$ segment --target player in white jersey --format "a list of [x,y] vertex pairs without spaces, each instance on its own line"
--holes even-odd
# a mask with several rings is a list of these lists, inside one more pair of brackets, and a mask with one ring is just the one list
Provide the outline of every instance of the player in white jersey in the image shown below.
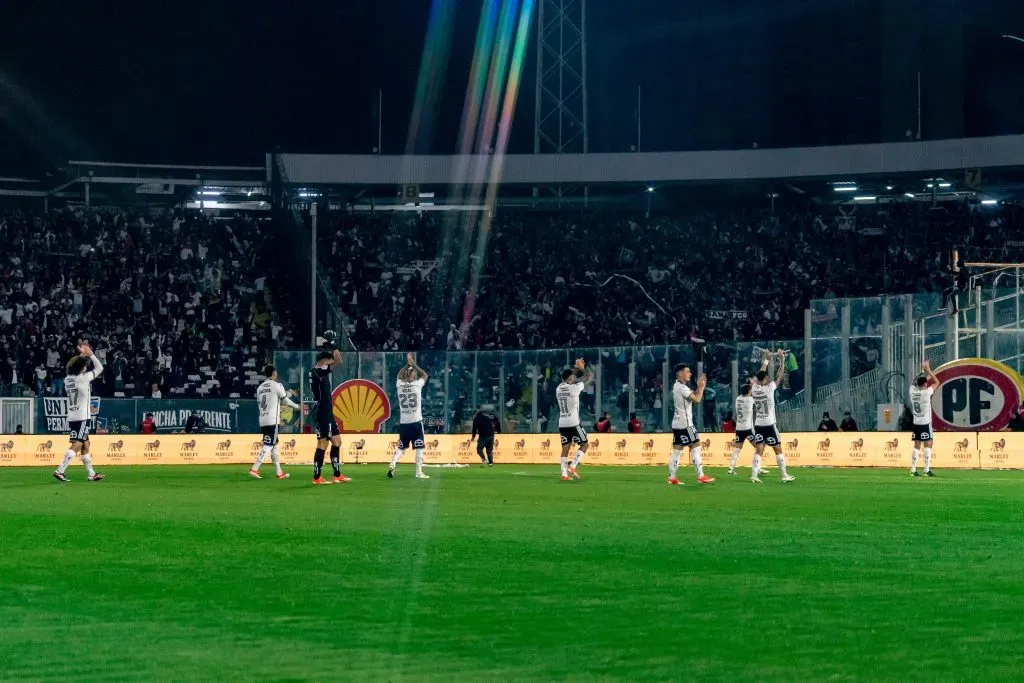
[[[587,370],[583,359],[577,359],[573,369],[565,369],[562,374],[562,383],[556,388],[555,396],[559,411],[559,431],[562,448],[560,457],[561,469],[561,477],[563,481],[581,478],[577,470],[581,461],[589,447],[588,436],[581,424],[579,415],[580,395],[593,379],[593,373]],[[571,461],[568,456],[573,448],[577,449]]]
[[735,474],[735,468],[743,446],[745,442],[749,441],[755,449],[752,471],[752,479],[759,479],[760,458],[757,454],[753,429],[753,417],[754,403],[751,395],[752,385],[748,383],[739,388],[740,394],[735,401],[735,410],[736,430],[734,444],[728,472],[731,475]]
[[697,390],[693,391],[688,384],[692,376],[692,370],[683,363],[675,367],[676,382],[673,387],[674,414],[671,426],[673,435],[673,448],[668,467],[669,472],[668,481],[669,485],[680,485],[677,472],[684,448],[688,448],[697,476],[697,481],[702,484],[714,483],[714,479],[704,474],[703,468],[700,441],[700,437],[695,428],[693,417],[693,405],[698,404],[702,401],[707,382],[707,376],[702,374],[697,383]]
[[425,442],[422,409],[422,390],[429,375],[417,365],[413,353],[408,353],[407,364],[399,371],[397,381],[397,390],[400,410],[399,437],[398,443],[387,472],[388,478],[393,478],[397,464],[407,447],[415,447],[416,479],[430,479],[422,470]]
[[70,446],[64,455],[62,463],[53,474],[54,479],[64,482],[69,481],[65,473],[76,454],[80,456],[87,473],[89,481],[101,481],[105,476],[95,472],[92,466],[90,452],[89,427],[91,400],[91,382],[103,372],[103,365],[93,352],[88,342],[81,342],[77,347],[78,353],[67,362],[64,386],[68,401],[67,417],[70,434]]
[[[785,350],[780,350],[777,355],[778,372],[774,382],[770,379],[767,366],[771,359],[771,354],[766,352],[762,369],[756,374],[757,382],[752,388],[751,394],[754,402],[754,423],[755,447],[757,456],[762,456],[765,445],[771,446],[775,452],[782,483],[794,482],[795,477],[788,475],[783,450],[781,438],[776,424],[775,403],[775,395],[778,385],[783,381],[785,374]],[[760,479],[755,476],[751,480],[760,484]],[[755,460],[755,466],[759,465]]]
[[274,464],[277,479],[287,479],[290,475],[282,471],[278,446],[279,437],[280,409],[282,403],[297,411],[301,407],[290,399],[286,390],[278,380],[278,374],[274,365],[265,365],[264,370],[265,381],[258,386],[256,394],[262,440],[262,448],[249,474],[256,479],[262,479],[258,471],[269,454]]
[[911,475],[917,477],[921,475],[917,472],[917,462],[923,446],[925,476],[935,477],[931,467],[933,438],[932,427],[932,411],[931,400],[934,392],[941,382],[931,369],[930,363],[926,360],[921,365],[924,374],[918,377],[910,388],[909,395],[913,420],[913,445],[911,469]]

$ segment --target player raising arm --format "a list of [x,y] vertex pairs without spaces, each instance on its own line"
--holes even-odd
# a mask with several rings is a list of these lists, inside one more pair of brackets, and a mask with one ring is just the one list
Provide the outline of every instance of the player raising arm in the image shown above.
[[[752,385],[748,383],[739,388],[740,395],[735,399],[735,410],[736,428],[735,439],[728,472],[730,475],[735,474],[735,467],[745,442],[750,441],[754,446],[753,421],[753,414],[754,404],[751,395]],[[752,479],[758,478],[758,469],[759,465],[755,447],[755,452],[752,473]]]
[[89,481],[101,481],[105,476],[95,472],[92,466],[90,451],[89,426],[91,399],[91,382],[103,372],[103,365],[93,352],[88,342],[84,341],[77,345],[78,354],[72,357],[67,364],[64,385],[68,400],[67,416],[70,435],[70,446],[64,455],[62,463],[52,475],[57,481],[67,482],[66,470],[76,454],[80,456],[87,473]]
[[415,447],[416,479],[430,479],[422,470],[425,440],[422,411],[422,390],[428,378],[428,374],[418,366],[412,353],[408,353],[406,365],[399,371],[397,379],[397,389],[400,411],[398,443],[387,472],[388,478],[393,478],[397,464],[407,448]]
[[317,446],[314,456],[314,484],[329,484],[322,476],[325,452],[329,444],[331,448],[330,456],[334,474],[333,483],[350,483],[351,478],[344,476],[340,469],[340,432],[333,416],[332,397],[332,371],[341,365],[341,353],[336,347],[333,352],[324,350],[318,353],[316,363],[307,375],[314,403],[315,429],[317,440]]
[[913,421],[913,444],[911,470],[911,475],[917,477],[921,475],[917,472],[917,462],[923,446],[924,460],[924,475],[931,477],[935,476],[931,468],[933,439],[932,426],[932,407],[931,402],[935,389],[939,387],[940,381],[932,370],[929,361],[925,360],[921,366],[923,374],[917,377],[909,392]]
[[[760,458],[763,454],[765,445],[771,446],[775,452],[781,480],[784,484],[796,480],[787,473],[781,438],[776,422],[775,403],[775,395],[778,385],[783,381],[785,374],[785,350],[779,350],[778,371],[775,380],[771,382],[767,368],[772,355],[766,351],[763,367],[756,375],[757,382],[753,387],[751,393],[754,403],[754,423],[755,445],[757,456],[755,460],[755,469],[760,469]],[[760,483],[760,479],[756,475],[751,479],[755,483]]]
[[[559,431],[562,448],[561,455],[561,477],[564,482],[570,479],[580,479],[577,469],[589,446],[587,434],[581,424],[579,414],[580,395],[586,387],[594,378],[593,373],[587,370],[583,359],[577,359],[573,369],[565,369],[562,374],[562,383],[556,388],[555,395],[559,410]],[[577,448],[571,463],[568,456],[573,446]]]
[[277,479],[285,479],[290,476],[281,469],[278,444],[279,438],[280,410],[282,403],[298,411],[301,407],[291,400],[282,384],[278,382],[278,374],[274,365],[267,365],[264,369],[265,380],[257,389],[256,393],[262,439],[262,449],[249,473],[253,478],[260,479],[259,470],[268,455],[272,457]]

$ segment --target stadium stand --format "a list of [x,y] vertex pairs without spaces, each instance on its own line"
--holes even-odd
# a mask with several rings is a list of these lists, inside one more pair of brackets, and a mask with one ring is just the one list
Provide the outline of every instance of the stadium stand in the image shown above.
[[95,385],[98,395],[113,397],[150,397],[155,392],[165,397],[249,397],[258,383],[257,368],[278,346],[291,344],[291,330],[274,311],[265,273],[260,264],[265,255],[265,231],[261,221],[245,216],[220,221],[196,212],[133,213],[119,209],[70,208],[46,212],[8,211],[0,214],[0,242],[6,247],[0,255],[0,384],[25,385],[38,396],[62,394],[63,364],[73,350],[71,339],[92,339],[108,370]]
[[[479,237],[461,240],[447,235],[475,235],[480,216],[437,212],[379,212],[375,214],[330,213],[318,247],[342,310],[352,322],[351,338],[360,350],[545,348],[672,343],[695,337],[722,340],[790,339],[803,336],[803,312],[811,299],[936,291],[947,285],[941,273],[951,246],[961,246],[1005,261],[1023,226],[1018,206],[984,206],[967,202],[947,202],[936,208],[927,203],[912,201],[858,207],[815,204],[772,212],[759,208],[701,209],[645,218],[643,214],[501,211],[496,215],[483,250],[485,265],[471,316],[464,295],[476,257]],[[867,327],[879,321],[857,320],[854,326]]]

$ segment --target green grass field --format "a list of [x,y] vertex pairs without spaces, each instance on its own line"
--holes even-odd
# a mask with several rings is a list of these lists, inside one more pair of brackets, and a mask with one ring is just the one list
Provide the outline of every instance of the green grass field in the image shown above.
[[939,478],[912,480],[902,471],[793,470],[799,481],[783,487],[773,473],[757,488],[742,474],[698,489],[689,470],[685,487],[667,487],[661,469],[582,468],[582,482],[562,483],[555,467],[502,466],[487,469],[431,470],[431,481],[415,481],[407,464],[395,480],[385,480],[381,466],[349,467],[353,484],[313,488],[298,467],[290,481],[251,481],[242,467],[112,468],[103,483],[87,484],[80,466],[71,468],[72,483],[60,486],[39,469],[0,469],[0,679],[100,680],[185,679],[446,680],[1012,680],[1024,677],[1024,472],[940,472]]

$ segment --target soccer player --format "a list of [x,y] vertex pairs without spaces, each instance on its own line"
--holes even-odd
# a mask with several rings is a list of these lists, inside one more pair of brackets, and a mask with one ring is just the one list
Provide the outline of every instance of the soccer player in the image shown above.
[[[754,404],[754,420],[755,450],[759,459],[763,454],[765,445],[771,446],[776,453],[776,462],[779,468],[781,481],[787,483],[794,481],[795,477],[788,475],[782,445],[781,437],[776,424],[775,401],[775,393],[785,374],[785,351],[780,350],[778,354],[778,368],[777,377],[772,382],[766,369],[772,355],[766,352],[765,359],[761,370],[756,374],[757,383],[752,387],[751,394]],[[759,477],[753,477],[752,482],[760,483]]]
[[735,467],[745,442],[749,441],[755,449],[752,468],[752,481],[759,480],[760,464],[760,457],[756,452],[755,440],[753,430],[753,398],[751,397],[752,385],[748,383],[740,387],[740,395],[736,398],[735,405],[736,427],[735,439],[728,472],[731,475],[735,474]]
[[922,476],[917,471],[917,462],[923,446],[925,475],[931,477],[935,476],[931,468],[933,438],[931,421],[932,417],[931,399],[936,388],[940,385],[940,381],[931,368],[929,361],[925,360],[921,366],[924,374],[918,377],[910,388],[909,394],[913,419],[913,444],[911,468],[911,475],[915,477]]
[[265,381],[258,386],[256,393],[263,444],[260,452],[253,466],[248,473],[255,479],[261,479],[259,469],[269,454],[274,464],[277,479],[287,479],[290,475],[282,471],[278,445],[279,438],[280,408],[282,402],[295,410],[299,410],[300,406],[291,400],[282,384],[278,382],[278,374],[274,365],[265,365],[264,370]]
[[[562,374],[562,381],[556,389],[555,396],[559,409],[559,431],[562,448],[560,459],[562,480],[579,479],[578,468],[589,446],[587,434],[583,428],[579,416],[580,396],[586,387],[594,378],[593,373],[587,370],[583,359],[577,359],[573,369],[565,369]],[[572,448],[576,449],[572,461],[568,460]]]
[[673,435],[673,450],[669,462],[669,471],[668,484],[673,485],[680,485],[677,474],[683,448],[688,448],[697,476],[697,481],[702,484],[714,483],[714,479],[705,475],[703,470],[700,439],[693,422],[693,405],[702,401],[708,377],[702,373],[697,383],[697,390],[693,391],[688,384],[692,376],[690,368],[683,363],[675,367],[676,382],[673,387],[674,415],[671,426]]
[[428,378],[428,374],[417,365],[413,353],[408,353],[407,364],[398,372],[397,389],[400,411],[398,443],[387,472],[388,478],[393,478],[397,464],[407,448],[411,447],[415,448],[415,462],[416,466],[415,479],[427,479],[431,478],[422,471],[425,441],[422,411],[422,390]]
[[78,354],[72,357],[67,364],[64,385],[68,401],[67,417],[70,434],[70,444],[61,464],[53,474],[54,478],[62,482],[70,481],[65,473],[69,465],[76,455],[80,456],[87,473],[89,481],[101,481],[105,476],[93,470],[90,453],[89,426],[91,399],[91,382],[103,372],[103,365],[93,352],[88,342],[82,342],[77,347]]
[[335,348],[332,352],[324,350],[318,353],[316,363],[307,375],[314,401],[315,431],[317,439],[317,446],[314,456],[314,475],[313,484],[319,485],[332,483],[322,477],[324,457],[327,446],[331,446],[330,457],[334,475],[333,483],[347,483],[352,479],[342,474],[340,467],[340,448],[341,440],[339,431],[333,415],[331,372],[341,364],[341,352]]

